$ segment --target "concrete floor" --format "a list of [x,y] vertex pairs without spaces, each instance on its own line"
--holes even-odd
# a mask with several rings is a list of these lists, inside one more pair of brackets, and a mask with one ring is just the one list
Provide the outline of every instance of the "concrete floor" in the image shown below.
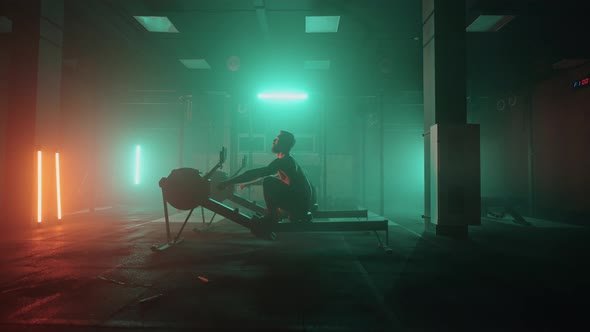
[[[5,254],[0,257],[0,331],[169,331],[192,330],[221,331],[281,331],[519,331],[562,330],[586,325],[589,295],[590,229],[534,220],[527,226],[504,220],[483,219],[482,226],[471,227],[469,240],[459,241],[433,235],[419,220],[397,220],[390,225],[392,255],[386,255],[377,246],[377,239],[370,232],[280,234],[275,242],[256,239],[246,230],[227,220],[218,218],[209,230],[202,232],[192,230],[201,223],[199,211],[186,228],[182,245],[153,254],[149,247],[166,242],[162,211],[127,207],[117,207],[98,211],[93,215],[83,213],[70,216],[60,224],[46,224],[31,230],[0,234],[0,247]],[[173,216],[173,230],[179,230],[183,213]],[[140,301],[158,295],[152,301]]]

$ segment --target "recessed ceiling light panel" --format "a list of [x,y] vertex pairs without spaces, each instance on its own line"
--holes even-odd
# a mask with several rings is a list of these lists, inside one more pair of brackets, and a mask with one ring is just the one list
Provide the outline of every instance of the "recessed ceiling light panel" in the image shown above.
[[150,32],[178,33],[179,32],[176,28],[168,18],[164,16],[163,17],[157,16],[134,16],[135,19]]
[[266,91],[258,94],[258,98],[262,100],[287,101],[302,100],[306,100],[308,97],[307,93],[303,92],[295,91]]
[[306,28],[306,33],[334,33],[338,31],[339,26],[340,16],[305,16]]
[[479,15],[479,17],[472,22],[466,29],[467,32],[495,32],[499,30],[504,26],[514,19],[514,16],[506,15]]
[[188,68],[191,69],[211,69],[210,65],[208,63],[205,59],[180,59],[180,62]]

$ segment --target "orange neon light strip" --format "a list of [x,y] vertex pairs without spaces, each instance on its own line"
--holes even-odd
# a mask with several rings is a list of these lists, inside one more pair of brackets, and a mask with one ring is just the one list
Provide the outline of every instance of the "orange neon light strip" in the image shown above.
[[37,205],[37,221],[39,224],[42,220],[42,154],[41,150],[37,150],[37,176],[38,180],[37,191],[38,200]]
[[58,220],[62,220],[61,202],[61,198],[60,177],[60,169],[59,158],[59,154],[57,151],[55,156],[56,166],[56,180],[57,200],[57,216]]

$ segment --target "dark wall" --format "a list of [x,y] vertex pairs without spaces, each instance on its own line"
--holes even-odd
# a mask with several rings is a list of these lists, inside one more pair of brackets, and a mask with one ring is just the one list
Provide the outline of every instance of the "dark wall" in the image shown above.
[[572,89],[572,82],[588,76],[590,65],[560,71],[553,68],[546,52],[542,52],[542,43],[537,43],[501,33],[493,34],[468,34],[468,122],[481,124],[482,197],[484,214],[487,207],[491,205],[513,206],[521,214],[562,221],[580,222],[588,213],[586,189],[589,183],[587,170],[590,165],[586,144],[590,141],[587,111],[590,100],[589,89]]
[[[5,166],[5,149],[7,148],[5,144],[6,119],[7,113],[7,106],[8,76],[8,70],[10,63],[10,41],[7,37],[3,37],[0,33],[0,188],[4,188],[5,178],[3,169]],[[0,190],[0,199],[3,199],[4,190]]]
[[518,26],[527,23],[516,19],[498,33],[467,33],[466,39],[467,47],[467,117],[468,123],[480,124],[481,189],[482,203],[482,214],[486,214],[489,208],[497,206],[511,207],[521,214],[531,215],[529,164],[529,148],[531,128],[530,115],[530,91],[534,78],[533,71],[537,47],[533,45],[531,38],[523,36]]
[[470,98],[467,105],[468,111],[468,122],[480,125],[481,192],[483,207],[482,212],[485,213],[488,206],[512,206],[524,214],[529,212],[528,202],[529,184],[528,148],[530,125],[528,118],[528,102],[527,97],[521,94],[508,92],[502,93],[498,92],[487,96],[476,96]]
[[579,223],[587,223],[590,212],[590,206],[588,198],[590,159],[588,144],[590,143],[590,88],[572,89],[572,82],[587,77],[590,72],[590,64],[578,68],[556,72],[549,78],[536,85],[532,97],[533,140],[534,157],[533,170],[534,178],[535,210],[537,214],[565,221]]
[[60,149],[62,176],[62,202],[64,214],[100,205],[96,189],[101,182],[97,175],[102,166],[100,162],[99,131],[104,113],[101,105],[105,102],[104,87],[98,74],[100,71],[97,67],[95,61],[89,58],[80,58],[75,61],[67,61],[62,67],[61,118]]

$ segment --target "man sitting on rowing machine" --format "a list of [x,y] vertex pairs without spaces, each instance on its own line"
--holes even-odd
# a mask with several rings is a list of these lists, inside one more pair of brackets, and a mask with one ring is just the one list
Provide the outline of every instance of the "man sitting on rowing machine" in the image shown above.
[[312,207],[312,188],[305,173],[290,153],[296,141],[292,133],[285,131],[280,131],[279,135],[273,140],[272,151],[278,156],[268,166],[252,169],[225,181],[221,182],[217,185],[220,190],[230,185],[249,182],[262,178],[263,193],[266,206],[266,214],[261,221],[265,223],[277,223],[280,219],[280,214],[279,209],[283,210],[287,212],[291,221],[311,221],[312,217],[310,211]]

